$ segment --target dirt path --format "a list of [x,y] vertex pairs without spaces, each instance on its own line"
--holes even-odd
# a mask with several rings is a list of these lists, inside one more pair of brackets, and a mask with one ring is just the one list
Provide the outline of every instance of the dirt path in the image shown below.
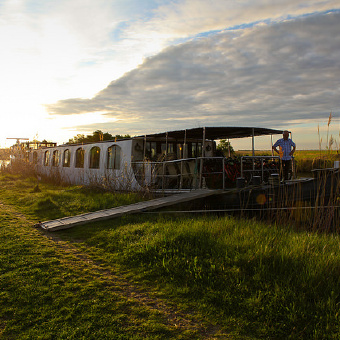
[[134,283],[128,280],[125,275],[116,269],[94,260],[75,243],[62,239],[57,233],[47,232],[33,227],[34,222],[26,218],[26,216],[15,210],[12,206],[6,205],[0,202],[0,209],[11,213],[20,221],[23,228],[43,237],[49,242],[53,242],[57,247],[60,252],[61,261],[67,264],[88,271],[90,270],[92,275],[100,279],[108,289],[115,293],[136,303],[144,306],[150,310],[159,312],[163,316],[165,324],[180,330],[191,330],[196,332],[200,335],[200,339],[222,339],[217,335],[219,327],[211,325],[203,325],[195,316],[194,311],[188,314],[180,310],[174,305],[159,298],[153,293],[140,288]]
[[180,311],[174,306],[167,303],[146,291],[141,289],[135,284],[126,279],[122,274],[106,266],[99,262],[95,261],[87,254],[70,242],[63,240],[53,233],[42,232],[43,235],[54,242],[66,255],[72,255],[72,259],[78,268],[90,269],[97,276],[106,281],[107,287],[126,298],[134,300],[150,309],[160,312],[164,317],[167,324],[183,329],[191,329],[197,331],[201,334],[203,339],[215,339],[212,335],[216,331],[213,326],[205,327],[191,315],[187,315]]

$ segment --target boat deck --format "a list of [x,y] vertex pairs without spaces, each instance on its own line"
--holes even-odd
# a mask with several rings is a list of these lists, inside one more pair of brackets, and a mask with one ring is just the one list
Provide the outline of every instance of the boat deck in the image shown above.
[[201,189],[188,192],[182,193],[141,202],[129,205],[82,214],[38,223],[35,227],[40,227],[48,231],[55,231],[70,228],[75,226],[82,225],[103,220],[107,220],[127,214],[131,214],[140,212],[153,210],[178,204],[218,194],[223,192],[223,190],[217,190]]

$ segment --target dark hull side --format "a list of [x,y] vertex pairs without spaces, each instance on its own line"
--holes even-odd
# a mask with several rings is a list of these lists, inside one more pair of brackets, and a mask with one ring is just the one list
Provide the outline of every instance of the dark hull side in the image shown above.
[[210,207],[216,209],[252,209],[281,208],[297,206],[323,206],[331,204],[335,205],[340,205],[340,189],[339,172],[320,173],[314,178],[290,181],[276,185],[268,185],[250,186],[240,189],[232,189],[227,191],[223,194],[212,197],[209,201]]

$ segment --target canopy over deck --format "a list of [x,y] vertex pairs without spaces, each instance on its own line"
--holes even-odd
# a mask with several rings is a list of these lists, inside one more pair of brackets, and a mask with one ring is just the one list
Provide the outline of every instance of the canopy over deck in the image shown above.
[[172,131],[153,134],[149,134],[141,137],[152,138],[152,137],[159,138],[165,137],[169,138],[180,139],[185,137],[190,138],[198,139],[205,135],[205,139],[212,140],[226,139],[241,138],[258,136],[267,135],[282,134],[283,130],[279,130],[266,128],[252,127],[201,127],[199,128],[194,128],[183,130],[178,130]]

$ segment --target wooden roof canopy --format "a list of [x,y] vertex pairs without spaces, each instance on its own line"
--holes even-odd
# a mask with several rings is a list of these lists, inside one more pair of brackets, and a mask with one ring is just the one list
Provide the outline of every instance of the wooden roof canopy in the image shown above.
[[201,139],[205,134],[205,139],[210,140],[230,139],[237,138],[242,138],[256,136],[271,135],[278,134],[282,134],[283,130],[271,129],[267,128],[251,127],[202,127],[198,128],[194,128],[183,130],[178,130],[172,131],[153,134],[149,134],[145,136],[139,136],[149,138],[156,137],[164,137],[179,139],[186,137],[187,138]]

